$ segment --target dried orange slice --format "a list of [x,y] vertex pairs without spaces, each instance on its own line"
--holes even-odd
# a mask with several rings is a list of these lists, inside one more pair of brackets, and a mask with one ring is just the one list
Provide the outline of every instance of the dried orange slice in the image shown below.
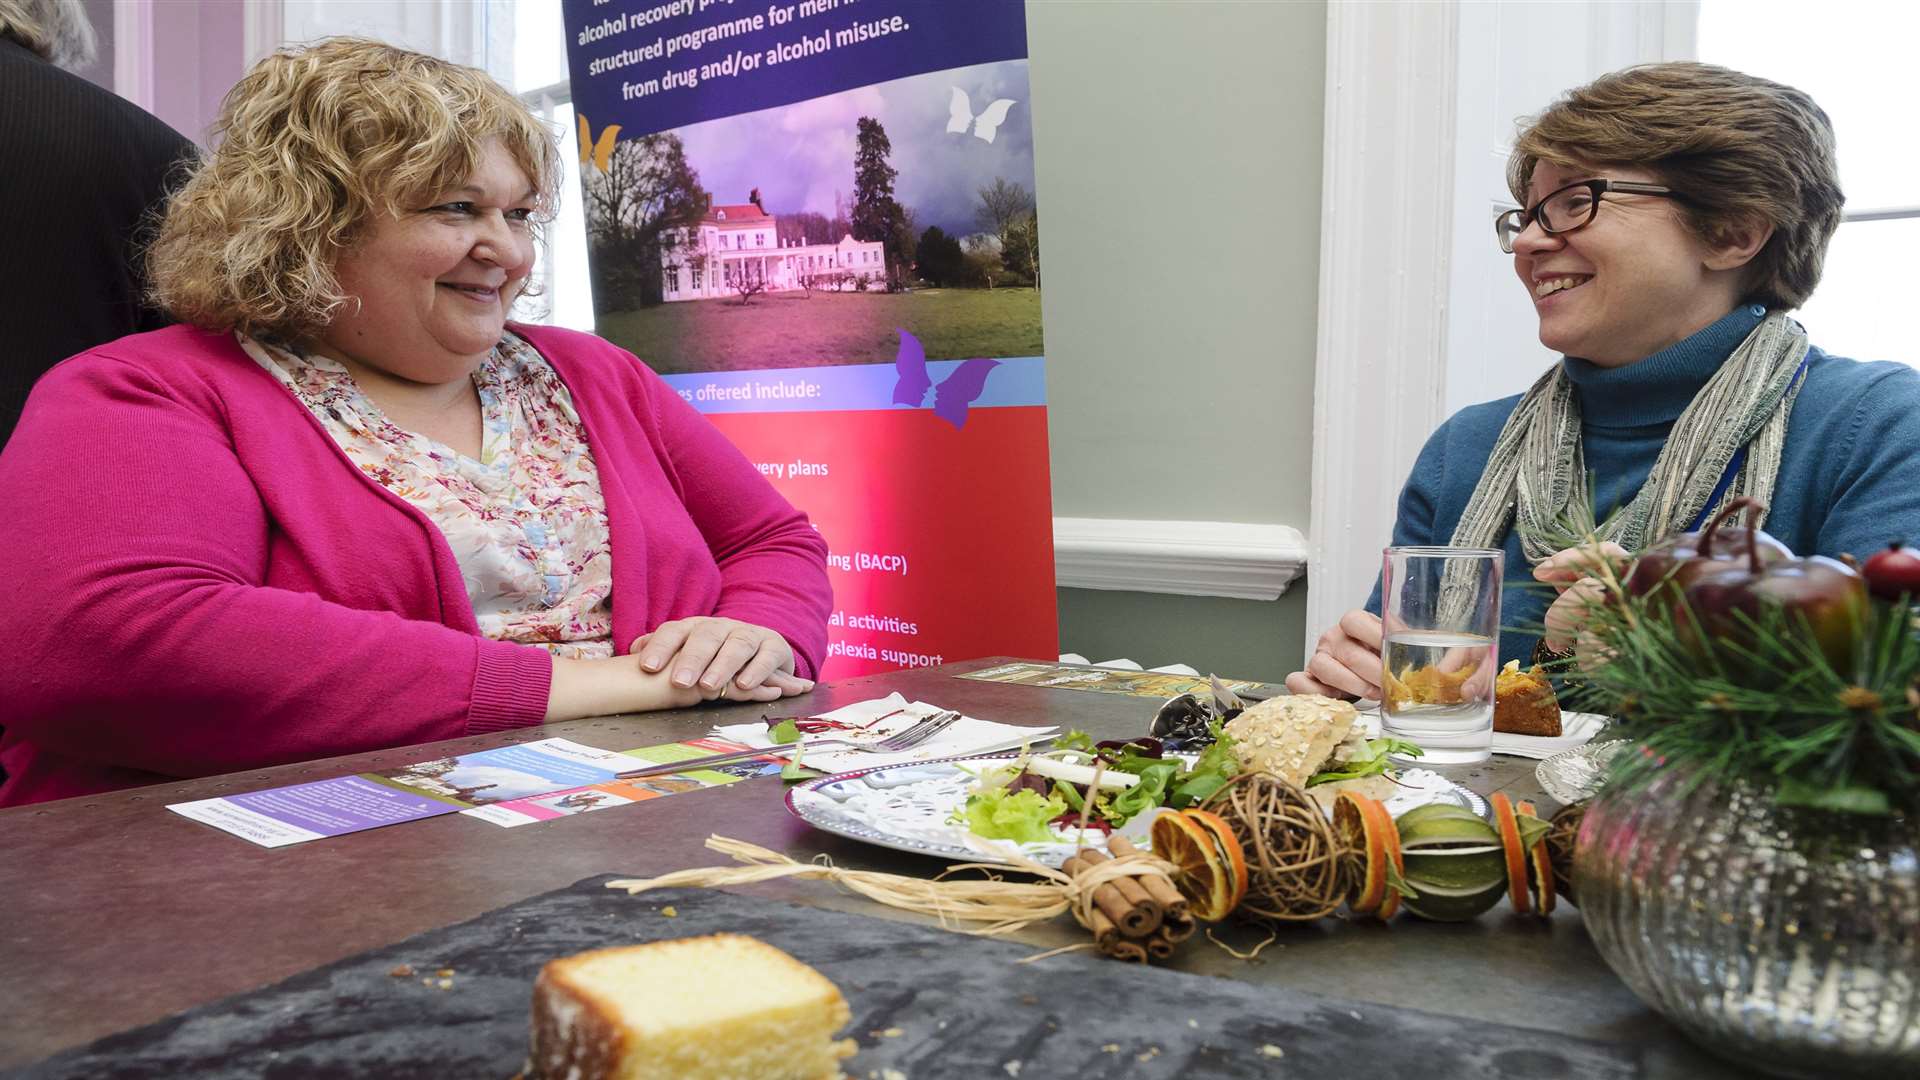
[[1401,902],[1401,892],[1391,882],[1404,880],[1405,867],[1398,829],[1391,814],[1382,802],[1369,798],[1370,806],[1363,808],[1377,819],[1377,827],[1382,837],[1393,868],[1394,874],[1377,915],[1383,920],[1389,919],[1396,914]]
[[1214,839],[1230,873],[1232,890],[1228,911],[1237,907],[1246,894],[1250,881],[1250,874],[1243,847],[1225,820],[1211,812],[1195,808],[1190,808],[1182,812],[1207,830]]
[[1490,800],[1495,826],[1500,836],[1505,855],[1509,899],[1516,913],[1525,914],[1529,912],[1528,893],[1527,856],[1520,834],[1516,811],[1511,799],[1504,793],[1495,793]]
[[[1530,849],[1530,859],[1533,873],[1530,881],[1532,906],[1535,913],[1544,916],[1550,914],[1556,905],[1555,878],[1550,855],[1544,837]],[[1536,810],[1531,802],[1522,801],[1517,804],[1518,813],[1537,818]]]
[[1394,877],[1403,869],[1396,828],[1383,804],[1357,792],[1344,791],[1336,799],[1334,815],[1335,826],[1350,849],[1362,854],[1363,868],[1348,904],[1355,914],[1389,918],[1399,907],[1399,893],[1390,887],[1390,865]]
[[1192,916],[1204,921],[1219,921],[1232,911],[1234,897],[1233,876],[1210,829],[1182,813],[1169,811],[1156,817],[1149,828],[1153,853],[1175,865],[1174,885],[1189,902]]

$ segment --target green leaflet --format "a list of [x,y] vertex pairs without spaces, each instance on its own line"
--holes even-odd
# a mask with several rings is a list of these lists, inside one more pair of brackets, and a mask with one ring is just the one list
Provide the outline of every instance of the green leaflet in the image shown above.
[[1046,824],[1065,811],[1067,805],[1057,797],[1043,799],[1033,791],[1025,790],[1010,794],[1004,787],[970,796],[963,809],[964,820],[973,834],[992,839],[1007,839],[1022,843],[1050,841],[1054,839]]
[[804,751],[803,746],[796,746],[790,761],[781,769],[781,776],[784,781],[791,781],[805,779],[818,774],[812,770],[803,768],[801,762]]

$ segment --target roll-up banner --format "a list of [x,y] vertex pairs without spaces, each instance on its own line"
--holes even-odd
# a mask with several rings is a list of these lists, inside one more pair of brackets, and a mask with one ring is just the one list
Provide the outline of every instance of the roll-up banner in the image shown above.
[[571,78],[598,333],[639,356],[721,429],[789,500],[808,513],[828,544],[835,601],[825,679],[997,654],[1052,658],[1057,651],[1037,209],[1024,5],[1018,0],[564,0]]

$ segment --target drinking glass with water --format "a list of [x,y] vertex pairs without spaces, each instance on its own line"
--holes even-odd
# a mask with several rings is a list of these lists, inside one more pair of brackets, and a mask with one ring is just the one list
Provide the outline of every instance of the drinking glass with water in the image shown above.
[[1499,550],[1427,546],[1385,548],[1382,579],[1383,673],[1382,733],[1419,745],[1424,751],[1423,764],[1462,764],[1483,761],[1489,756],[1492,732],[1503,555]]

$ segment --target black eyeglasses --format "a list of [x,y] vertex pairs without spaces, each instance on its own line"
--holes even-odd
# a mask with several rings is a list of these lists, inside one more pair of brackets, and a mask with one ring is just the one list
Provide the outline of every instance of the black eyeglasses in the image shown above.
[[1589,224],[1597,213],[1603,193],[1612,192],[1680,199],[1684,197],[1667,187],[1644,183],[1594,179],[1573,183],[1551,192],[1525,211],[1516,209],[1500,214],[1494,222],[1499,245],[1504,253],[1512,253],[1517,239],[1530,223],[1537,222],[1545,233],[1555,235],[1573,232]]

